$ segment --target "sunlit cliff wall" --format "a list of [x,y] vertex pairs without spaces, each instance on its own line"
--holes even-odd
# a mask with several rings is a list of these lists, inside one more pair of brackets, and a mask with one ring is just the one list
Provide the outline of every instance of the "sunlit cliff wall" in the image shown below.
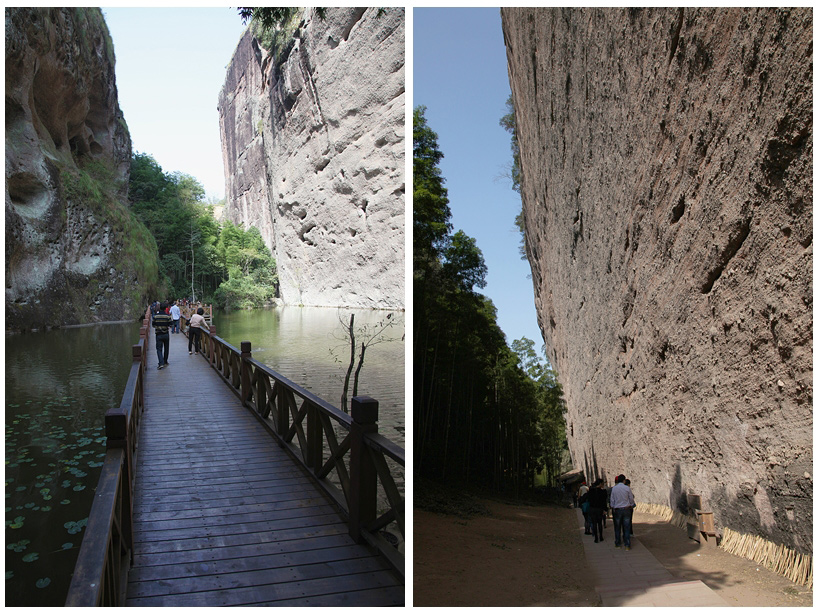
[[756,534],[806,553],[812,552],[812,187],[812,9],[502,9],[502,17],[519,139],[527,254],[531,265],[538,316],[549,357],[564,387],[570,450],[575,463],[590,476],[628,475],[638,500],[686,510],[686,493],[699,493],[719,525]]
[[404,10],[400,8],[332,8],[321,19],[313,9],[306,9],[295,22],[292,33],[267,51],[248,28],[234,53],[219,100],[219,107],[226,180],[226,217],[235,222],[258,227],[277,261],[282,301],[288,304],[404,309],[404,138]]
[[5,233],[6,329],[23,329],[137,318],[157,276],[156,246],[146,229],[132,219],[127,207],[127,189],[131,152],[130,135],[118,105],[112,43],[99,8],[6,8],[5,114],[6,132]]

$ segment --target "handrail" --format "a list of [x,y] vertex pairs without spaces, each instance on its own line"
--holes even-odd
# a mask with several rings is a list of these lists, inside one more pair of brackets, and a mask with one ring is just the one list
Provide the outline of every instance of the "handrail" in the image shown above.
[[124,603],[128,572],[132,556],[133,536],[133,511],[132,500],[139,425],[144,406],[144,374],[147,362],[148,332],[151,311],[147,310],[141,327],[139,342],[132,347],[133,362],[120,407],[108,409],[105,416],[106,454],[66,600],[65,606],[116,606]]
[[[351,536],[358,542],[365,541],[380,550],[403,576],[404,559],[380,533],[387,525],[394,524],[405,539],[405,497],[401,496],[388,461],[405,468],[405,450],[377,432],[378,401],[364,396],[353,398],[351,415],[347,414],[263,364],[252,358],[250,342],[244,341],[238,349],[216,335],[215,326],[208,330],[202,329],[203,340],[201,352],[223,380],[290,454],[316,481],[335,502],[347,519]],[[388,508],[378,516],[378,482]],[[339,442],[336,425],[347,434]],[[333,484],[327,477],[334,473],[338,484]]]

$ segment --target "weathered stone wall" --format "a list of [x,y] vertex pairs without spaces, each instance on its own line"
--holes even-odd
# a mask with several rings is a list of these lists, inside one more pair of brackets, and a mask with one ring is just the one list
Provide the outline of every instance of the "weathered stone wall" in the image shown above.
[[685,493],[699,493],[721,526],[758,534],[803,552],[812,552],[812,9],[673,9],[503,9],[502,17],[519,138],[527,254],[531,264],[540,328],[565,392],[569,443],[574,462],[591,476],[627,474],[638,500],[685,510]]
[[6,329],[21,329],[136,318],[141,312],[148,268],[156,276],[156,251],[143,227],[133,223],[125,208],[131,151],[130,137],[118,105],[112,44],[100,9],[66,8],[6,8],[6,22],[6,189],[5,244],[6,254]]
[[404,132],[404,9],[387,7],[381,15],[378,8],[331,8],[323,19],[307,8],[291,39],[278,49],[264,50],[248,28],[233,56],[219,100],[226,179],[226,218],[260,229],[277,262],[282,301],[289,304],[404,309]]

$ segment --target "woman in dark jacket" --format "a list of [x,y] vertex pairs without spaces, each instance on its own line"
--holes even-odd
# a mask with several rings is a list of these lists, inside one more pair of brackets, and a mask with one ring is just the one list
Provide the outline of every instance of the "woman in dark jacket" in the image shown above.
[[592,532],[594,536],[594,542],[604,541],[603,532],[603,517],[607,510],[607,492],[603,485],[602,479],[598,479],[593,485],[588,493],[589,509],[589,514],[592,527]]

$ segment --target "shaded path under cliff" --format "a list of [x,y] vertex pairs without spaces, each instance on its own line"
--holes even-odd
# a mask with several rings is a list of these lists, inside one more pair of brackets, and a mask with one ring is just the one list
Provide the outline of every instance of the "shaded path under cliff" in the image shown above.
[[[592,537],[585,537],[578,521],[576,510],[554,506],[535,506],[480,500],[491,515],[474,515],[467,518],[414,509],[414,570],[413,597],[415,606],[593,606],[601,603],[591,581],[591,570],[582,548],[595,546]],[[637,512],[634,517],[637,544],[629,554],[638,553],[638,547],[645,547],[677,582],[702,582],[731,606],[812,606],[812,592],[748,561],[716,548],[701,547],[686,537],[686,532],[653,515]],[[613,527],[609,518],[605,534],[613,550]]]

